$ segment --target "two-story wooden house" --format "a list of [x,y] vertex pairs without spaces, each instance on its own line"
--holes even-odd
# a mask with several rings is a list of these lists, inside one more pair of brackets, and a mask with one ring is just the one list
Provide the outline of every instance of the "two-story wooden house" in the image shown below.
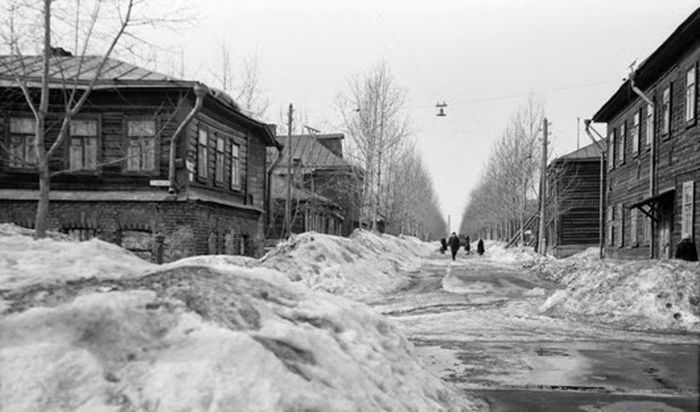
[[698,66],[700,59],[700,8],[681,24],[633,73],[593,117],[593,121],[607,124],[608,157],[607,162],[606,255],[612,257],[635,258],[672,258],[676,246],[683,238],[689,238],[697,243],[700,223],[696,201],[700,175],[700,136],[698,100]]
[[[257,255],[262,248],[266,197],[266,147],[278,147],[273,128],[244,114],[229,96],[194,81],[179,80],[114,59],[109,59],[83,109],[71,122],[67,139],[51,160],[52,173],[48,227],[81,239],[95,237],[121,245],[147,258],[153,258],[155,245],[161,243],[165,261],[189,255],[219,253]],[[17,72],[36,91],[41,79],[41,56],[22,57],[0,56],[0,176],[0,221],[33,227],[38,195],[38,179],[32,142],[36,123],[17,82]],[[47,146],[55,141],[64,108],[63,101],[74,87],[80,93],[94,77],[101,57],[82,58],[64,55],[50,58],[50,115],[46,126]],[[193,116],[174,139],[174,132],[192,112]]]

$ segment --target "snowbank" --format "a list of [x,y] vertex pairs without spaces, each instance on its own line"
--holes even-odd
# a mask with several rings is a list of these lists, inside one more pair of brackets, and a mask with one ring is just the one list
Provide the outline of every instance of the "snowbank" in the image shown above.
[[[267,268],[236,266],[217,257],[201,257],[190,260],[210,266],[187,266],[181,262],[147,274],[134,274],[151,267],[135,263],[131,274],[122,262],[132,255],[112,249],[100,257],[92,249],[73,262],[73,272],[84,273],[84,267],[112,274],[79,279],[65,276],[46,283],[56,268],[48,258],[33,265],[15,265],[13,256],[24,253],[14,249],[8,252],[4,243],[1,271],[12,265],[15,281],[0,286],[0,297],[6,303],[0,310],[0,403],[4,410],[21,411],[51,410],[66,411],[176,410],[199,411],[243,410],[248,411],[330,410],[465,411],[478,410],[474,403],[425,370],[416,359],[412,346],[387,319],[364,305],[337,296],[316,293],[288,280],[287,276]],[[41,249],[52,248],[63,272],[69,272],[68,262],[59,256],[75,253],[76,242],[46,240],[25,242],[26,253],[41,253]]]
[[291,275],[293,280],[302,282],[313,290],[320,290],[357,299],[369,299],[395,289],[408,282],[407,271],[415,270],[419,265],[422,257],[426,257],[434,252],[434,247],[415,238],[380,235],[365,231],[357,230],[348,238],[338,237],[310,232],[293,236],[288,240],[281,243],[261,260],[263,266],[279,270]]
[[3,223],[0,227],[0,289],[10,289],[42,282],[51,282],[66,281],[90,277],[111,278],[145,273],[158,267],[141,259],[118,246],[95,239],[83,242],[73,241],[60,234],[51,234],[49,238],[37,240],[32,237],[34,231]]
[[700,264],[673,260],[620,261],[608,259],[600,261],[595,247],[566,259],[554,260],[538,265],[535,269],[560,282],[565,288],[551,295],[540,309],[543,313],[554,316],[595,320],[624,327],[643,329],[661,329],[700,331]]
[[[525,267],[529,267],[541,262],[553,259],[547,256],[543,256],[535,252],[532,247],[526,247],[514,246],[507,248],[506,243],[501,241],[485,240],[484,245],[485,252],[483,256],[497,263],[512,264],[516,264]],[[476,242],[472,243],[472,251],[476,251]]]

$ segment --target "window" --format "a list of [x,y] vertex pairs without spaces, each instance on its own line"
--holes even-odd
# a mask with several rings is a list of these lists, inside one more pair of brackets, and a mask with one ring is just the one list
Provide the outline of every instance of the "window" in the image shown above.
[[647,105],[646,129],[646,144],[651,146],[653,139],[655,130],[654,129],[655,126],[654,121],[654,107],[651,105]]
[[217,137],[216,142],[216,155],[215,176],[216,182],[224,182],[224,150],[225,145],[224,139]]
[[127,170],[140,172],[143,171],[155,171],[155,147],[156,125],[154,120],[131,120],[127,122],[127,137],[128,141],[127,152]]
[[671,91],[670,86],[663,90],[663,97],[661,111],[661,133],[665,135],[669,134],[670,130],[670,120],[671,122],[670,113],[670,99]]
[[638,236],[637,232],[638,226],[638,208],[634,208],[630,210],[630,243],[632,247],[638,246]]
[[625,160],[625,151],[626,129],[626,121],[624,121],[620,126],[619,138],[618,139],[619,143],[618,156],[618,160],[620,164],[623,164]]
[[208,174],[208,134],[207,130],[203,129],[199,129],[198,136],[197,166],[197,170],[198,176],[202,178],[206,178]]
[[613,245],[614,243],[614,210],[612,206],[608,206],[607,213],[606,218],[607,216],[607,231],[608,245]]
[[694,232],[693,228],[694,202],[694,181],[688,181],[683,184],[682,203],[681,239],[688,238],[693,239]]
[[120,245],[131,252],[143,259],[149,261],[153,258],[153,237],[151,231],[139,230],[120,230]]
[[619,235],[617,241],[618,239],[618,247],[621,247],[620,248],[624,246],[624,209],[622,204],[618,204],[617,207],[618,222],[619,226],[618,231]]
[[651,220],[648,216],[644,216],[643,220],[644,222],[642,229],[642,239],[645,245],[649,245],[651,240]]
[[608,153],[608,169],[610,170],[614,169],[615,163],[615,155],[616,139],[617,131],[614,127],[611,131],[612,133],[610,137],[610,143]]
[[239,145],[233,143],[231,149],[231,188],[236,190],[240,189],[240,168],[239,149]]
[[62,232],[68,235],[69,238],[76,241],[86,241],[97,237],[97,230],[93,228],[63,228]]
[[631,131],[632,145],[632,151],[635,156],[638,154],[639,148],[640,127],[641,109],[633,116],[633,126]]
[[70,133],[69,158],[69,170],[95,170],[97,167],[97,120],[72,120],[69,127]]
[[696,92],[697,74],[696,67],[694,66],[686,72],[686,78],[685,108],[685,121],[690,122],[695,119],[696,105]]
[[9,160],[9,166],[17,168],[28,168],[33,167],[36,163],[36,154],[33,142],[35,137],[36,129],[36,122],[34,118],[10,118],[10,137]]

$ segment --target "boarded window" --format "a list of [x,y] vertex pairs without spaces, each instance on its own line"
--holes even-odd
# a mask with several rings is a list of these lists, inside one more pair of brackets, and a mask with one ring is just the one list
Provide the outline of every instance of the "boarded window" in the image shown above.
[[639,148],[640,127],[641,109],[633,116],[633,126],[631,131],[632,147],[632,151],[635,156],[638,154]]
[[217,182],[224,182],[224,145],[225,143],[223,138],[217,137],[216,142],[216,160],[215,177]]
[[10,118],[10,131],[9,166],[17,168],[30,168],[36,166],[36,154],[33,142],[35,137],[36,129],[36,123],[34,118]]
[[686,72],[686,77],[685,110],[685,121],[691,121],[695,119],[696,107],[696,93],[697,74],[696,67],[694,66]]
[[154,120],[131,120],[127,122],[127,171],[151,171],[155,170],[155,147],[156,125]]
[[654,129],[655,126],[654,121],[654,106],[650,105],[647,105],[646,129],[646,144],[651,146],[653,139],[655,130]]
[[630,242],[631,246],[638,246],[638,221],[639,217],[637,208],[630,209]]
[[661,134],[668,134],[670,131],[671,111],[671,90],[670,86],[665,88],[663,92],[663,97],[661,111]]
[[231,189],[237,190],[241,188],[240,179],[240,168],[239,149],[239,145],[233,143],[231,150]]
[[95,170],[97,166],[97,120],[71,120],[70,125],[69,166],[70,170]]
[[204,178],[208,177],[208,132],[204,129],[200,129],[198,133],[198,140],[197,163],[197,173],[199,177]]
[[683,184],[682,203],[681,238],[688,238],[693,239],[694,231],[693,224],[694,226],[694,181],[688,181]]

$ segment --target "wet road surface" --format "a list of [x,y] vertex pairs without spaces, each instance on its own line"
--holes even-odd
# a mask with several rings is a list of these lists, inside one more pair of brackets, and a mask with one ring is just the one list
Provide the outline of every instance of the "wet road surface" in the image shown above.
[[486,400],[494,411],[698,411],[698,370],[699,336],[618,330],[606,325],[587,324],[544,316],[537,311],[548,295],[557,285],[514,267],[471,257],[453,263],[446,260],[432,260],[412,276],[412,280],[406,288],[373,304],[378,310],[394,319],[412,341],[423,361],[444,379]]

